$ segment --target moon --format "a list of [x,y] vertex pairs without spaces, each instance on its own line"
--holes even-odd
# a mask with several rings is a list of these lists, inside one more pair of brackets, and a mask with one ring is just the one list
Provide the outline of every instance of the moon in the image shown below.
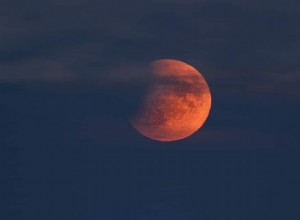
[[148,90],[141,100],[137,111],[130,120],[133,127],[141,134],[153,140],[165,142],[181,140],[190,136],[203,126],[209,114],[211,106],[211,94],[207,83],[203,76],[192,66],[177,60],[167,59],[155,60],[150,65],[149,70],[152,79]]

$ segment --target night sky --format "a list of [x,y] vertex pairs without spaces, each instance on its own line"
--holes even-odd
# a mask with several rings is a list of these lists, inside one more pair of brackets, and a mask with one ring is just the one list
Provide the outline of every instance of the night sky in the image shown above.
[[[300,90],[300,2],[296,0],[127,0],[0,0],[0,220],[219,220],[298,220],[300,216],[300,138],[299,134]],[[128,120],[142,99],[149,85],[149,79],[142,66],[158,59],[175,59],[188,63],[200,71],[208,82],[212,96],[212,108],[208,119],[202,128],[189,138],[175,142],[158,142],[142,136],[131,126]]]

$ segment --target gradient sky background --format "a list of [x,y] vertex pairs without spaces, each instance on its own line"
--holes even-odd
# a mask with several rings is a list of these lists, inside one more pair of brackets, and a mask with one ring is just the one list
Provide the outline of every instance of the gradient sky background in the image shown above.
[[[1,173],[0,219],[83,220],[196,220],[209,219],[236,220],[299,219],[300,189],[299,135],[300,79],[300,4],[298,0],[155,0],[149,1],[119,0],[42,0],[0,0],[0,169]],[[144,138],[133,129],[128,122],[128,118],[143,93],[147,80],[140,67],[154,60],[165,58],[181,60],[197,68],[206,78],[212,93],[212,111],[204,127],[188,139],[170,143],[160,143]]]

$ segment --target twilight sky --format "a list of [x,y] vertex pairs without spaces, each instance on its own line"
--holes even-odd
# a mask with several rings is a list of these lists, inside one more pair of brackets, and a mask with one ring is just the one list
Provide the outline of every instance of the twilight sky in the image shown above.
[[[168,0],[137,1],[133,0],[41,0],[1,0],[0,5],[0,170],[3,171],[0,194],[3,219],[84,220],[105,219],[139,220],[248,219],[298,219],[300,215],[297,206],[299,202],[299,164],[298,160],[300,139],[298,129],[300,121],[297,116],[300,108],[300,4],[298,0]],[[188,139],[170,143],[160,143],[144,138],[131,127],[128,120],[149,82],[142,66],[154,60],[163,58],[177,59],[192,65],[201,72],[209,84],[212,95],[212,111],[203,128]]]

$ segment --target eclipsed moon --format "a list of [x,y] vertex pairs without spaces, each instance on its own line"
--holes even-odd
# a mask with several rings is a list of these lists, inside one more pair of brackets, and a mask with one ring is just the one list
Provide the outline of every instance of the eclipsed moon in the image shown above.
[[138,110],[136,114],[132,117],[130,121],[134,128],[143,135],[151,139],[159,141],[174,141],[186,138],[202,127],[209,114],[211,106],[211,94],[207,83],[202,75],[193,67],[181,61],[168,59],[156,60],[150,64],[149,71],[153,79],[149,88],[149,89],[143,97]]

